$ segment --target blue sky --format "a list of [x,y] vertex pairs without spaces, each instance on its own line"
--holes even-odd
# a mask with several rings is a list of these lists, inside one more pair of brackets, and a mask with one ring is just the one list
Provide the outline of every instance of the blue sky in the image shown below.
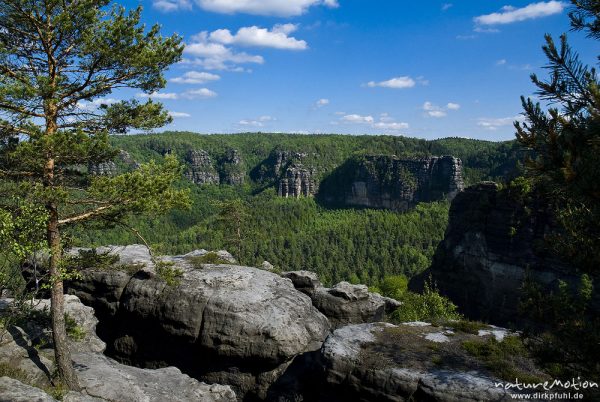
[[[429,139],[454,136],[493,140],[505,140],[514,138],[512,123],[521,113],[519,95],[532,95],[534,89],[528,77],[533,71],[544,77],[545,58],[541,50],[544,33],[558,34],[568,31],[568,4],[557,1],[534,2],[511,0],[460,1],[340,0],[131,0],[120,2],[127,7],[144,6],[143,19],[147,24],[160,23],[164,35],[175,33],[182,35],[186,44],[183,61],[167,71],[168,86],[153,97],[162,101],[173,114],[174,122],[165,129],[197,131],[203,133],[276,132],[404,135]],[[570,33],[570,41],[587,63],[593,63],[599,49],[598,44],[579,33]],[[111,94],[112,98],[143,95],[133,90]]]

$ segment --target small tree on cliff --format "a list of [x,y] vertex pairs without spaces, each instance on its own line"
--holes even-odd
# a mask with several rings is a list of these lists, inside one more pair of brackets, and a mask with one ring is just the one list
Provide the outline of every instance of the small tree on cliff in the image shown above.
[[176,36],[166,38],[160,37],[158,25],[146,30],[140,23],[141,8],[128,12],[122,7],[109,7],[110,0],[1,0],[0,7],[0,178],[17,182],[17,196],[43,207],[47,215],[46,238],[50,253],[49,268],[52,288],[51,297],[52,328],[58,373],[63,382],[71,389],[78,389],[66,340],[63,299],[64,266],[61,262],[61,231],[67,226],[99,219],[116,222],[131,213],[156,212],[186,204],[187,196],[171,186],[180,173],[177,161],[167,158],[162,165],[151,162],[132,172],[113,177],[89,177],[81,166],[106,162],[115,157],[116,153],[109,145],[108,134],[124,133],[131,129],[149,129],[161,126],[171,120],[160,104],[152,102],[123,101],[111,104],[101,100],[114,89],[123,87],[136,88],[149,94],[165,86],[163,70],[180,59],[182,51],[181,39]]

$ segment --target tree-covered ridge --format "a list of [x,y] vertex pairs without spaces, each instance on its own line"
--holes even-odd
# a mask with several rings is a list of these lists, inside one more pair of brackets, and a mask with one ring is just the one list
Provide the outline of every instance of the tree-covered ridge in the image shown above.
[[460,158],[463,162],[466,183],[470,184],[485,179],[502,179],[513,170],[520,155],[520,148],[514,141],[496,142],[458,138],[448,138],[431,141],[420,139],[397,136],[356,136],[329,134],[325,135],[300,135],[259,133],[219,134],[204,135],[188,132],[165,132],[163,133],[112,137],[113,145],[129,152],[134,159],[141,162],[160,157],[168,150],[182,159],[191,149],[208,151],[213,160],[217,160],[232,148],[239,151],[243,159],[247,175],[255,179],[262,164],[266,163],[274,150],[303,153],[302,164],[316,168],[317,177],[321,179],[354,155],[395,155],[401,158],[412,158],[430,156],[450,155]]
[[[330,284],[346,280],[376,285],[387,275],[404,274],[411,277],[427,268],[438,243],[442,240],[447,223],[448,206],[446,202],[421,204],[413,211],[402,214],[385,210],[326,209],[320,206],[312,199],[286,199],[277,197],[272,189],[255,196],[239,187],[207,185],[193,189],[192,197],[194,205],[191,211],[174,211],[165,217],[137,219],[131,222],[160,253],[175,254],[201,248],[212,250],[226,248],[236,254],[237,244],[232,240],[231,225],[226,225],[219,217],[223,202],[241,199],[245,215],[241,227],[242,238],[240,255],[235,255],[243,264],[258,266],[265,260],[284,271],[305,269],[317,272],[323,282]],[[133,244],[138,241],[133,233],[121,230],[100,231],[89,228],[76,234],[77,245]]]

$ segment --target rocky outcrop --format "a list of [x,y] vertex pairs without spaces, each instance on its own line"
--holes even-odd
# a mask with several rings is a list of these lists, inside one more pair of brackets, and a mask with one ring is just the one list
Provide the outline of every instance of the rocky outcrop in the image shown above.
[[403,211],[407,210],[420,202],[428,202],[454,198],[464,187],[462,176],[462,163],[460,159],[451,156],[431,157],[416,159],[401,159],[395,156],[365,156],[351,159],[341,166],[322,182],[320,196],[325,202],[350,206],[374,208],[382,208]]
[[205,184],[219,184],[220,180],[219,175],[216,170],[208,153],[203,150],[190,150],[187,154],[185,159],[189,166],[185,174],[186,178],[196,184],[202,185]]
[[[265,398],[270,388],[286,371],[298,356],[318,350],[329,330],[328,320],[313,307],[310,298],[295,290],[291,282],[275,274],[260,269],[230,265],[210,265],[194,266],[186,256],[177,256],[166,259],[171,264],[156,269],[148,256],[143,270],[115,273],[91,269],[82,272],[83,279],[72,283],[68,290],[103,313],[99,333],[108,344],[108,353],[121,361],[146,367],[176,366],[194,377],[204,381],[230,384],[241,399]],[[131,247],[117,252],[127,254],[143,248]],[[169,285],[164,278],[169,275],[174,275],[175,284]],[[120,261],[129,258],[125,254]]]
[[425,323],[407,323],[396,326],[384,323],[372,323],[346,326],[335,331],[324,343],[321,354],[325,368],[325,384],[319,401],[335,402],[352,400],[392,402],[411,401],[443,401],[447,402],[508,401],[512,398],[503,388],[494,386],[495,382],[503,382],[489,373],[477,360],[462,349],[462,341],[493,336],[485,332],[482,336],[458,333],[450,328],[435,327]]
[[559,279],[571,284],[578,283],[578,278],[569,274],[573,269],[550,254],[545,246],[545,237],[549,229],[554,225],[552,219],[540,202],[534,202],[527,207],[507,189],[502,190],[494,182],[485,182],[470,187],[456,197],[452,203],[449,215],[449,224],[444,239],[438,247],[431,268],[410,282],[411,289],[419,290],[424,280],[430,276],[443,294],[451,298],[468,317],[502,325],[520,323],[522,319],[519,306],[523,292],[524,280],[530,279],[546,288],[548,292],[557,288]]
[[316,173],[315,169],[305,167],[298,163],[293,163],[285,168],[279,180],[278,191],[278,196],[287,198],[289,197],[298,198],[302,196],[307,197],[315,196],[317,190],[317,186],[315,177]]
[[333,328],[338,328],[345,325],[350,324],[374,322],[383,320],[386,314],[390,313],[401,305],[399,301],[383,297],[376,293],[369,292],[365,285],[353,285],[347,282],[341,282],[331,288],[326,288],[322,286],[315,273],[308,271],[292,271],[281,274],[286,278],[290,279],[296,288],[310,297],[314,306],[328,318]]
[[274,150],[265,161],[251,171],[251,177],[257,182],[270,185],[274,185],[280,197],[312,197],[317,193],[318,189],[317,171],[315,167],[310,165],[310,158],[316,155],[307,153],[285,150]]
[[88,164],[88,173],[95,176],[111,176],[116,175],[118,171],[115,162],[111,161],[106,162],[98,163],[97,164],[93,163]]
[[245,181],[245,169],[239,151],[231,148],[230,147],[220,159],[219,167],[220,179],[221,184],[236,185],[242,185]]
[[[230,387],[219,385],[207,385],[189,377],[176,368],[170,367],[154,370],[132,367],[121,364],[103,355],[105,344],[96,336],[95,328],[98,321],[94,315],[93,309],[82,304],[76,296],[65,295],[65,312],[77,327],[77,338],[69,337],[69,343],[76,375],[82,392],[69,392],[62,400],[69,402],[129,402],[150,401],[154,402],[173,401],[191,401],[232,402],[237,399]],[[42,312],[20,326],[12,326],[2,333],[0,348],[3,363],[9,365],[14,372],[20,373],[20,380],[4,377],[0,378],[0,401],[55,401],[38,387],[49,387],[49,375],[54,371],[52,341],[48,326],[49,319],[45,318],[50,304],[50,300],[33,300],[34,310]],[[13,301],[4,299],[0,301],[1,310],[5,313]]]

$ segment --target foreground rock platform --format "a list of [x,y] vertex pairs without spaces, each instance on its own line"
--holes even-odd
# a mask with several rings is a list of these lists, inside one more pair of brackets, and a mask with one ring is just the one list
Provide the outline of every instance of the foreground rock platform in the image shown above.
[[255,268],[224,264],[199,264],[189,255],[163,258],[169,264],[164,268],[175,274],[174,283],[168,284],[148,254],[143,258],[144,246],[130,246],[113,250],[120,256],[120,260],[139,264],[129,271],[124,265],[108,270],[87,269],[82,271],[82,279],[70,284],[69,291],[96,310],[102,323],[98,333],[108,342],[108,354],[125,363],[154,368],[175,364],[185,372],[204,381],[231,384],[240,398],[265,398],[269,390],[297,356],[317,351],[329,333],[329,321],[313,306],[310,298],[295,289],[290,281],[276,274]]

